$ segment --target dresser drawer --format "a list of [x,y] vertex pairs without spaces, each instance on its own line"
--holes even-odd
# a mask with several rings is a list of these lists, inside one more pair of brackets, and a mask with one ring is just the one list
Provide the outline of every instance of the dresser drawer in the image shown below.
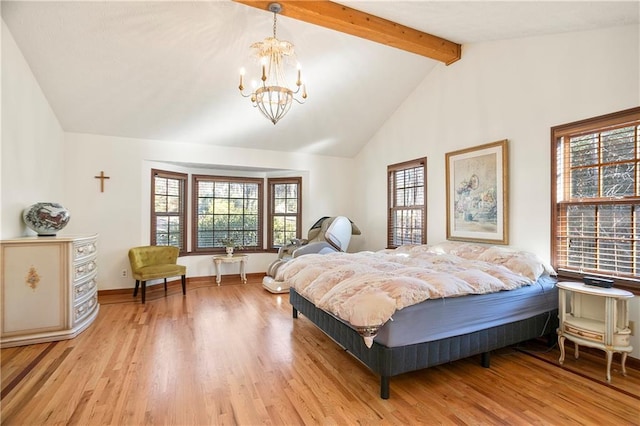
[[95,259],[90,259],[80,263],[73,265],[74,271],[74,276],[73,281],[78,282],[88,278],[89,277],[97,274],[97,264]]
[[73,264],[86,260],[88,258],[94,257],[97,253],[97,241],[94,239],[90,240],[86,240],[74,242],[73,249]]
[[564,323],[564,332],[580,337],[597,342],[604,342],[604,333],[599,331],[589,330],[577,327],[570,324]]
[[75,324],[81,321],[95,310],[97,306],[97,294],[95,293],[85,301],[80,303],[73,308],[73,320],[74,324]]
[[[73,301],[74,305],[80,301],[88,297],[92,294],[96,293],[97,289],[97,274],[94,273],[93,276],[86,277],[87,279],[74,284]],[[98,272],[95,269],[94,272]]]

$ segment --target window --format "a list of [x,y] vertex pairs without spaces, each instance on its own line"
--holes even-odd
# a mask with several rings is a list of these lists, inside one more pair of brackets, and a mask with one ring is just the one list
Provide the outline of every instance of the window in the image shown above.
[[262,206],[263,194],[263,179],[207,176],[201,175],[193,175],[194,196],[193,221],[193,230],[194,252],[203,252],[220,251],[224,246],[221,239],[230,238],[245,249],[254,250],[263,248],[262,226],[263,218]]
[[293,177],[291,178],[274,178],[268,179],[269,197],[268,242],[268,248],[276,248],[288,244],[291,239],[297,238],[301,238],[301,177]]
[[554,265],[561,275],[579,278],[583,275],[597,275],[612,278],[624,285],[640,288],[640,242],[638,238],[640,226],[640,107],[552,128],[552,151],[557,159],[552,164],[552,255]]
[[387,244],[390,249],[405,244],[426,244],[426,186],[425,177],[426,157],[415,160],[388,166],[388,239]]
[[168,245],[178,247],[182,253],[186,251],[186,240],[184,231],[186,222],[186,200],[185,196],[186,190],[187,175],[185,174],[152,169],[151,208],[151,245],[167,246]]

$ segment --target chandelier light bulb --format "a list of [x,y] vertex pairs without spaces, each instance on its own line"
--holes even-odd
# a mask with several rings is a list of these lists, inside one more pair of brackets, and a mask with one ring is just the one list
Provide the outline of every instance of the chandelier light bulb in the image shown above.
[[245,68],[243,67],[241,67],[239,73],[240,73],[240,77],[239,90],[242,92],[244,88],[243,83],[243,78],[245,74]]

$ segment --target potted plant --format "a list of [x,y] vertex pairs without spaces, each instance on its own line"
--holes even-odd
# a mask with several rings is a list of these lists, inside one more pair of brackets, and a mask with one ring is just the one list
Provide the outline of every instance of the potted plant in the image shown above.
[[235,248],[240,249],[244,248],[243,247],[235,242],[235,239],[231,237],[225,237],[220,240],[223,245],[225,246],[227,255],[232,257]]

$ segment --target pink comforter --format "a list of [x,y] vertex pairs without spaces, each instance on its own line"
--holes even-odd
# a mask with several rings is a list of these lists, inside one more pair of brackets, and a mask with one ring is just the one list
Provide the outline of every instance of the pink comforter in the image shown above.
[[391,319],[396,310],[430,299],[488,293],[514,289],[531,284],[543,273],[555,274],[552,268],[531,253],[511,250],[503,247],[487,247],[473,244],[447,242],[435,246],[421,245],[402,246],[397,249],[376,252],[336,253],[323,255],[311,254],[295,258],[279,269],[276,280],[285,282],[318,307],[331,313],[350,324],[363,335],[366,345],[370,347],[379,327]]

